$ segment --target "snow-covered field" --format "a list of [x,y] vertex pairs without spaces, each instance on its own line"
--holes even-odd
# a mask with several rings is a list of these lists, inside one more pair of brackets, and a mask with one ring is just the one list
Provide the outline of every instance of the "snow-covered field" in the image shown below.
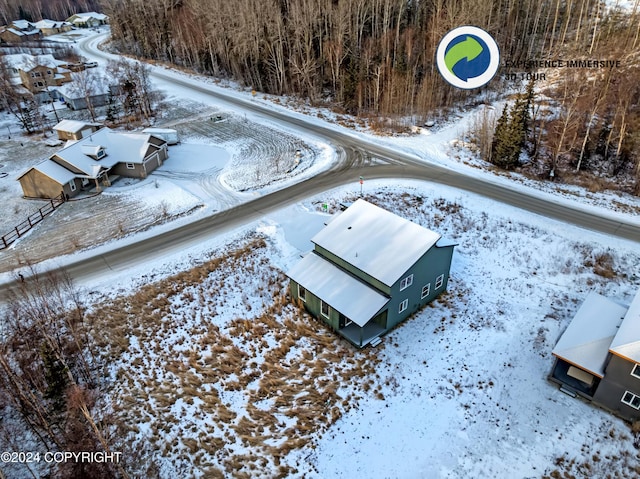
[[[546,379],[553,362],[550,351],[588,291],[594,290],[624,304],[640,286],[638,244],[575,228],[444,186],[408,181],[366,181],[365,194],[371,201],[457,241],[448,293],[388,335],[378,348],[356,351],[286,301],[286,280],[283,275],[311,245],[308,241],[328,217],[319,207],[325,201],[335,213],[338,201],[351,199],[358,193],[341,188],[280,211],[237,232],[129,271],[107,274],[81,285],[94,308],[94,319],[110,362],[112,405],[128,436],[127,466],[141,474],[146,457],[158,463],[161,477],[221,477],[224,471],[232,477],[386,478],[541,477],[563,467],[579,477],[634,477],[638,460],[627,425],[604,412],[563,394]],[[333,151],[324,143],[290,130],[278,141],[276,124],[251,115],[246,119],[203,97],[187,99],[179,88],[166,92],[169,101],[205,117],[190,123],[173,122],[183,136],[183,144],[170,149],[170,160],[146,181],[116,184],[99,197],[110,214],[117,215],[119,204],[124,218],[136,208],[154,218],[149,227],[169,216],[183,222],[315,173],[333,161]],[[359,131],[360,136],[410,151],[425,160],[492,176],[452,141],[464,134],[474,111],[450,123],[406,137],[384,138]],[[638,198],[582,191],[520,179],[518,188],[544,189],[545,195],[571,191],[558,199],[637,216]],[[3,206],[20,215],[13,175],[28,162],[15,138],[2,144],[0,162],[11,175],[0,180]],[[77,223],[81,232],[96,232],[80,222],[86,211],[73,220],[62,209],[16,246],[24,247],[37,235],[47,236],[47,224],[61,228]],[[99,241],[75,232],[67,254]],[[272,136],[262,151],[237,141],[247,135],[258,146],[261,134]],[[285,171],[299,148],[303,165],[293,178]],[[319,112],[318,124],[340,128],[338,118]],[[239,90],[237,95],[278,108],[270,99]],[[116,236],[133,236],[126,223],[115,222]],[[227,118],[219,124],[206,119],[210,111],[221,111]],[[284,145],[282,157],[275,161],[272,146]],[[513,177],[499,177],[506,184],[514,184]],[[37,145],[37,157],[48,151]],[[132,225],[142,220],[130,214]]]
[[[324,201],[334,213],[340,200],[353,200],[359,192],[341,189],[288,208],[211,245],[148,266],[144,277],[113,277],[89,287],[110,297],[104,306],[93,295],[97,325],[110,324],[103,348],[111,354],[114,402],[134,447],[144,451],[160,465],[161,477],[177,477],[189,470],[197,477],[214,477],[222,471],[237,477],[315,477],[319,478],[542,477],[574,459],[573,473],[588,467],[596,478],[602,470],[630,478],[638,458],[628,426],[611,415],[563,393],[545,379],[553,364],[550,351],[588,291],[593,290],[625,304],[640,285],[637,269],[640,259],[637,245],[551,221],[468,194],[427,183],[408,182],[400,189],[388,181],[369,182],[365,198],[457,241],[448,292],[384,338],[379,348],[357,351],[286,302],[286,280],[282,274],[312,245],[307,241],[329,217],[320,210]],[[136,294],[117,298],[115,284]],[[595,273],[595,265],[604,266],[605,275]]]

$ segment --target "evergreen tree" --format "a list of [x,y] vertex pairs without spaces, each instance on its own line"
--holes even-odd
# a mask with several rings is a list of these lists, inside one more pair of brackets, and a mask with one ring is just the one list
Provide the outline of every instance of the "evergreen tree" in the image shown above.
[[502,168],[507,169],[513,168],[519,164],[521,152],[526,145],[529,132],[529,127],[531,119],[531,107],[534,95],[533,88],[533,82],[530,82],[525,93],[518,96],[510,110],[506,104],[501,117],[497,120],[491,151],[491,162],[496,165]]
[[52,409],[55,414],[60,414],[66,410],[66,391],[69,384],[69,379],[67,373],[67,369],[56,356],[49,346],[44,344],[41,349],[41,356],[43,361],[45,378],[47,386],[44,397],[51,402]]

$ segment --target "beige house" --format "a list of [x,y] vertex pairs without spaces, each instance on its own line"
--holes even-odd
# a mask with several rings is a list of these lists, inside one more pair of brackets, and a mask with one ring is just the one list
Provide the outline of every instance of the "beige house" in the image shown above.
[[33,24],[35,28],[39,29],[43,36],[48,36],[66,32],[71,30],[73,26],[71,23],[64,21],[55,21],[47,19],[43,19]]
[[62,120],[52,128],[56,132],[59,139],[65,141],[71,140],[76,141],[88,136],[103,127],[103,125],[96,123],[90,123],[73,120]]
[[89,28],[96,27],[102,25],[108,24],[109,19],[107,15],[101,13],[93,12],[87,12],[83,13],[74,14],[65,21],[70,23],[74,26],[80,28]]
[[100,192],[102,187],[110,186],[112,181],[120,176],[138,178],[145,178],[168,157],[167,145],[166,141],[149,134],[117,133],[105,127],[56,152],[51,157],[28,169],[17,178],[22,187],[24,196],[30,198],[55,198],[63,192],[66,198],[75,196],[82,190],[95,189]]
[[39,29],[32,23],[25,20],[17,20],[6,26],[0,28],[0,39],[5,42],[10,43],[20,43],[30,41],[39,40],[42,35]]
[[36,93],[46,91],[48,87],[59,86],[71,81],[71,73],[65,62],[55,59],[52,55],[48,54],[35,56],[28,54],[13,54],[4,56],[4,60],[9,70],[10,74],[20,79],[20,83],[28,90],[32,93]]

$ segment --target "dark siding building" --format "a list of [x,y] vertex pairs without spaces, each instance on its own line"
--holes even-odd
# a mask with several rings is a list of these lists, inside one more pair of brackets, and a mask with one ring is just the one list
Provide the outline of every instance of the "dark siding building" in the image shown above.
[[447,289],[454,244],[443,240],[438,234],[362,200],[358,200],[344,212],[336,217],[312,239],[315,248],[289,271],[291,297],[295,300],[300,300],[311,314],[320,319],[356,346],[363,347],[390,330]]

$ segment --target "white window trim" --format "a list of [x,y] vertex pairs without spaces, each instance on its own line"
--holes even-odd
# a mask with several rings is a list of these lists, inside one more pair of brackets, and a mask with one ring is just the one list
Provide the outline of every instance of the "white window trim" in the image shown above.
[[[306,288],[302,287],[299,283],[298,286],[298,297],[304,302],[306,302]],[[304,292],[305,293],[301,293],[301,287]]]
[[444,280],[444,274],[440,274],[436,279],[435,284],[435,289],[438,289],[443,286]]
[[135,169],[135,165],[132,163],[126,163],[126,168],[129,169]]
[[427,284],[423,286],[421,294],[421,299],[423,299],[429,295],[430,293],[430,283],[427,283]]
[[[621,402],[635,409],[640,410],[640,396],[637,395],[627,390],[623,395]],[[628,396],[626,395],[631,395],[631,397],[628,401],[624,399]],[[634,400],[637,400],[638,404],[637,406],[633,404]]]
[[[327,318],[330,318],[331,309],[330,305],[321,300],[321,306],[320,311],[321,315]],[[324,305],[328,306],[327,307],[327,314],[324,313],[323,308]]]
[[401,291],[407,288],[413,284],[413,273],[402,280],[400,284],[400,291]]
[[404,299],[399,305],[398,313],[401,313],[405,311],[408,307],[408,299]]
[[631,375],[635,377],[636,378],[640,379],[640,364],[635,364],[634,368],[632,370]]
[[352,320],[347,317],[345,317],[345,320],[344,327],[351,325],[353,322]]
[[76,189],[75,180],[72,180],[68,182],[70,189],[72,192],[77,190]]

